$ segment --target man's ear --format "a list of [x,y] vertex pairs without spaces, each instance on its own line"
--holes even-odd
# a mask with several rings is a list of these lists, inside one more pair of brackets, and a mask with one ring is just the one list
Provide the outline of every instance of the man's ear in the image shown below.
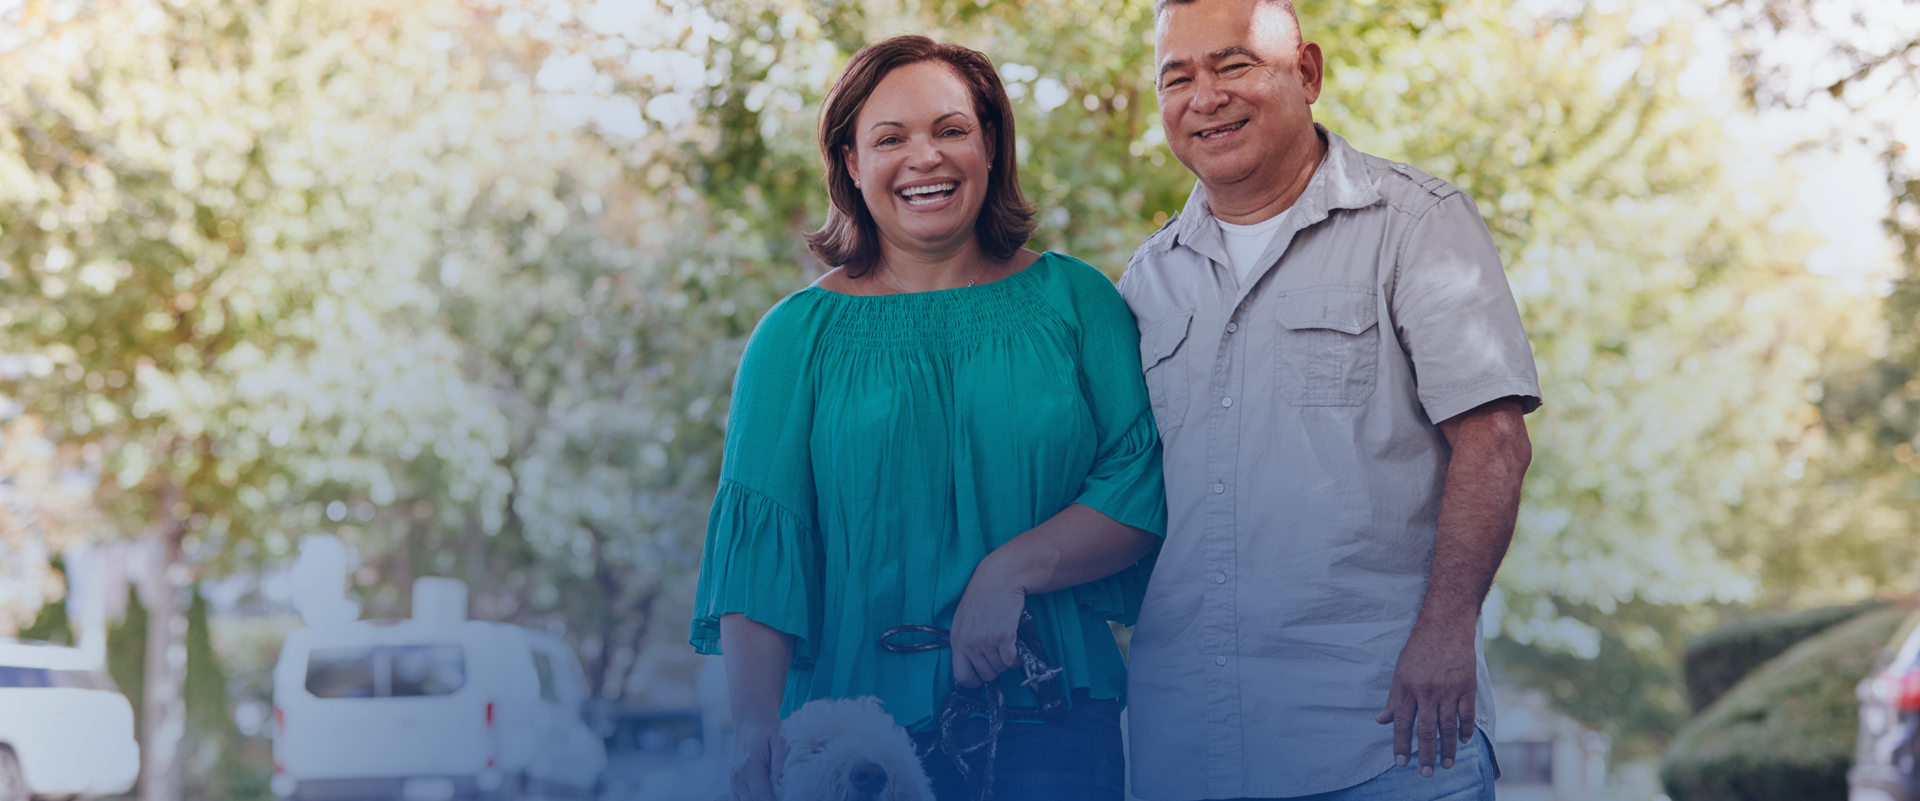
[[1297,60],[1308,104],[1316,102],[1322,90],[1324,75],[1324,58],[1320,48],[1316,42],[1304,42],[1300,47]]
[[841,151],[844,167],[857,187],[860,182],[860,176],[858,163],[852,145],[841,145]]

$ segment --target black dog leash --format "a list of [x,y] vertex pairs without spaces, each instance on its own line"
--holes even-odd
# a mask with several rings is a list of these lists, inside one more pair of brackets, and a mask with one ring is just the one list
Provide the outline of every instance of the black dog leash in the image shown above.
[[[985,698],[976,697],[957,685],[950,692],[940,712],[940,748],[954,763],[964,779],[975,788],[975,801],[989,801],[991,794],[993,765],[997,755],[997,740],[1005,719],[1020,719],[1059,722],[1069,710],[1058,680],[1061,668],[1051,666],[1038,632],[1037,622],[1030,612],[1022,609],[1014,647],[1024,676],[1021,685],[1030,689],[1039,703],[1034,707],[1008,707],[998,681],[983,682]],[[951,647],[949,630],[929,625],[907,624],[886,629],[880,637],[879,644],[890,652],[911,653]],[[988,718],[988,729],[983,740],[962,746],[957,735],[958,725],[977,711]],[[981,775],[975,776],[966,759],[983,748],[986,752]],[[894,638],[907,634],[928,634],[931,639],[914,642],[895,642]]]

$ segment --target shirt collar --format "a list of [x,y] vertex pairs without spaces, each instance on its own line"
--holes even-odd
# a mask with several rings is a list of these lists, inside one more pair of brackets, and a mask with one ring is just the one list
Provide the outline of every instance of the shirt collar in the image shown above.
[[[1315,122],[1315,130],[1327,143],[1327,153],[1300,197],[1291,208],[1298,211],[1295,229],[1304,228],[1324,220],[1333,210],[1365,208],[1379,202],[1381,198],[1369,178],[1361,155],[1343,138]],[[1177,223],[1174,244],[1183,244],[1216,256],[1224,254],[1224,244],[1220,242],[1219,227],[1214,224],[1203,186],[1197,181]]]

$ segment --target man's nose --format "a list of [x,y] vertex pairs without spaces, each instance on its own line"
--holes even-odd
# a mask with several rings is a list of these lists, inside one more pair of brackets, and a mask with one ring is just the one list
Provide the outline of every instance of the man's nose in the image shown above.
[[1203,74],[1195,79],[1194,92],[1190,102],[1193,110],[1200,113],[1210,113],[1218,110],[1229,102],[1229,96],[1213,76]]

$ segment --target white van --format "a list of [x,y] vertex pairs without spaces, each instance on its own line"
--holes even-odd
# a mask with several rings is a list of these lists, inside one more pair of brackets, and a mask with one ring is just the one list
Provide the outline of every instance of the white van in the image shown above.
[[407,620],[350,622],[294,629],[288,634],[274,672],[274,794],[299,801],[394,798],[403,801],[450,801],[454,799],[589,798],[595,793],[606,764],[604,744],[582,716],[590,694],[580,667],[570,648],[557,637],[521,626],[473,621]]
[[73,648],[19,640],[0,640],[0,801],[42,796],[94,796],[124,793],[134,786],[139,767],[139,753],[135,738],[133,711],[127,699],[116,690],[98,656]]

